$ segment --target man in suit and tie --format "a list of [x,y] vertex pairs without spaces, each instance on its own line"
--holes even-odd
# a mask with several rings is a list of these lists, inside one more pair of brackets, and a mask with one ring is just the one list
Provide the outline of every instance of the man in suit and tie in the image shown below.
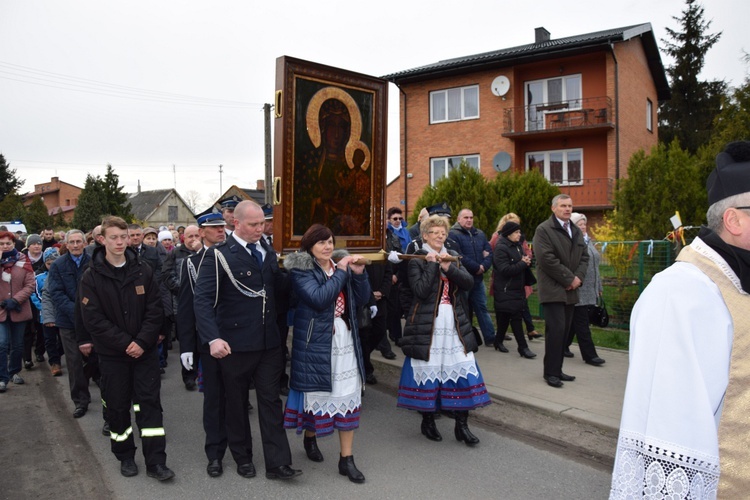
[[552,216],[537,227],[533,240],[537,263],[539,300],[542,305],[545,319],[545,351],[543,376],[549,386],[559,388],[563,386],[563,381],[574,381],[576,377],[562,373],[563,357],[567,335],[572,321],[575,305],[578,301],[578,290],[586,276],[589,256],[581,230],[569,220],[573,211],[573,202],[569,195],[561,194],[554,197],[551,204]]
[[197,329],[201,344],[208,344],[210,355],[218,361],[225,390],[226,428],[229,448],[237,464],[237,474],[249,478],[257,475],[252,460],[252,442],[248,417],[248,391],[251,379],[255,382],[266,471],[266,477],[270,479],[291,479],[302,472],[291,468],[291,454],[283,422],[283,410],[278,388],[281,374],[281,341],[276,323],[275,292],[285,286],[285,278],[279,268],[275,252],[262,239],[265,220],[262,208],[253,201],[242,201],[234,208],[235,230],[225,241],[207,250],[199,269],[195,289],[194,305]]

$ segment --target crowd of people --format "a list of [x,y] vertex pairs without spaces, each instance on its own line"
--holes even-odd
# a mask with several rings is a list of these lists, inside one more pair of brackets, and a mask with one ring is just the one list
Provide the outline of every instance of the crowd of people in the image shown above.
[[[310,461],[325,461],[316,439],[338,432],[340,447],[338,472],[356,484],[366,481],[353,456],[354,431],[359,427],[363,387],[377,382],[370,356],[376,350],[394,360],[392,341],[405,354],[396,405],[421,414],[421,433],[430,441],[442,441],[436,419],[443,414],[455,420],[454,438],[472,447],[480,442],[468,427],[469,412],[491,403],[475,354],[483,343],[505,353],[510,325],[521,357],[534,358],[522,329],[525,321],[529,340],[542,337],[532,322],[527,300],[537,280],[531,270],[532,252],[521,231],[517,214],[504,215],[491,239],[474,226],[473,211],[463,207],[452,224],[452,210],[445,202],[423,209],[416,224],[408,228],[399,206],[387,210],[386,262],[373,262],[334,248],[336,237],[328,226],[313,224],[302,237],[299,250],[280,259],[273,246],[273,207],[231,197],[221,202],[222,211],[199,216],[197,225],[151,228],[108,216],[88,234],[76,229],[57,235],[50,229],[28,237],[20,246],[15,234],[0,232],[3,274],[0,290],[7,298],[0,303],[0,393],[23,382],[20,371],[46,359],[52,376],[63,376],[63,355],[76,419],[85,416],[91,403],[90,380],[100,387],[103,406],[103,434],[110,437],[112,450],[125,477],[138,475],[131,409],[139,429],[147,474],[163,481],[175,476],[166,464],[166,443],[160,398],[160,382],[173,340],[178,339],[182,379],[187,390],[201,390],[208,476],[221,477],[227,448],[241,477],[255,477],[248,412],[253,409],[248,391],[256,392],[266,478],[288,480],[302,473],[293,467],[286,429],[295,429]],[[585,362],[601,366],[586,326],[574,321],[579,288],[599,262],[588,258],[596,251],[585,234],[585,216],[572,213],[572,200],[563,194],[552,200],[552,218],[537,228],[538,289],[547,316],[544,379],[555,388],[575,378],[562,373],[562,361],[571,339],[577,334]],[[490,270],[497,329],[489,313],[484,275]],[[594,296],[602,291],[598,277],[592,288]],[[292,333],[291,350],[286,346],[290,326]],[[581,229],[568,221],[579,217]]]

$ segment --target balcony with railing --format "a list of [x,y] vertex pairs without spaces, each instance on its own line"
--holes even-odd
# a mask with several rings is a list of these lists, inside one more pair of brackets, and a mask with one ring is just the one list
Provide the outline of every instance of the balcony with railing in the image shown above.
[[562,133],[583,133],[590,131],[614,129],[614,123],[612,103],[609,97],[604,96],[600,97],[583,98],[564,101],[534,104],[504,109],[504,125],[503,136],[515,139],[541,135],[558,135]]
[[585,178],[578,182],[571,180],[568,182],[550,182],[558,186],[561,193],[570,195],[574,204],[574,207],[584,209],[611,209],[613,206],[615,180],[611,178]]

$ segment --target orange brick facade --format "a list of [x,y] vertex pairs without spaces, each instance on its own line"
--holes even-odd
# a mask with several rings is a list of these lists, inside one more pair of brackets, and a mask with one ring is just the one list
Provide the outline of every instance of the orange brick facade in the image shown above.
[[78,187],[59,180],[59,177],[53,177],[49,183],[36,184],[33,192],[24,195],[24,205],[29,206],[36,196],[40,196],[50,215],[55,215],[62,211],[65,219],[68,223],[72,220],[75,206],[77,206],[79,197],[82,189]]
[[[425,187],[431,184],[430,159],[439,157],[479,155],[480,172],[490,180],[498,174],[491,163],[497,152],[507,152],[512,158],[511,170],[527,171],[526,153],[578,149],[582,150],[582,185],[561,186],[561,191],[571,194],[577,207],[590,213],[596,218],[605,210],[612,208],[614,188],[617,179],[626,176],[629,158],[639,149],[649,150],[657,143],[656,112],[658,105],[657,91],[640,37],[635,37],[600,50],[564,58],[548,58],[536,62],[483,70],[475,67],[471,71],[409,83],[400,82],[400,175],[387,186],[385,207],[400,206],[408,216],[419,210],[415,205]],[[526,82],[570,75],[581,75],[582,111],[565,113],[586,126],[570,126],[555,130],[551,127],[541,131],[526,131],[525,116]],[[430,92],[475,85],[479,94],[479,118],[430,125]],[[510,80],[510,91],[501,98],[491,92],[492,80],[501,75]],[[652,132],[646,129],[647,99],[652,103]],[[563,113],[551,113],[544,118],[550,121]]]

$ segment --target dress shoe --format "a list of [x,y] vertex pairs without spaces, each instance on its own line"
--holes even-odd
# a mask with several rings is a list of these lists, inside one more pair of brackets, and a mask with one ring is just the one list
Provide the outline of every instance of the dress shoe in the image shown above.
[[495,350],[505,353],[509,352],[507,348],[503,345],[502,341],[498,341],[498,340],[497,336],[494,345]]
[[530,332],[529,331],[527,335],[530,340],[537,339],[543,337],[543,335],[539,333],[535,330],[534,330]]
[[377,379],[373,373],[369,373],[371,374],[367,374],[365,378],[366,383],[370,385],[374,385],[378,383]]
[[237,473],[241,476],[247,478],[252,478],[256,476],[256,470],[254,465],[251,461],[250,463],[240,464],[237,467]]
[[564,357],[569,358],[574,358],[574,354],[568,349],[566,349],[563,354]]
[[341,456],[338,466],[340,475],[344,475],[348,477],[351,482],[358,483],[365,483],[365,476],[357,468],[355,464],[353,459],[353,455],[345,457]]
[[61,365],[57,364],[53,364],[51,365],[50,366],[50,370],[51,374],[55,377],[61,376],[62,372]]
[[560,380],[565,381],[571,382],[575,380],[577,378],[574,376],[568,375],[566,374],[561,372],[560,379]]
[[87,412],[87,406],[79,406],[77,407],[76,407],[73,413],[73,417],[76,418],[80,418],[84,416]]
[[266,470],[266,479],[279,479],[286,480],[291,479],[302,474],[302,470],[293,469],[287,465],[283,465],[278,467]]
[[30,360],[24,362],[24,368],[27,370],[29,370],[33,368],[34,367],[34,363]]
[[210,477],[220,477],[223,473],[223,468],[221,460],[217,459],[214,459],[209,461],[207,468],[207,472]]
[[505,334],[507,335],[504,335],[504,340],[506,341],[510,341],[514,339],[509,335]]
[[434,413],[428,412],[423,412],[422,415],[421,432],[427,439],[438,442],[442,441],[442,437],[437,428],[435,422],[435,417]]
[[109,423],[106,421],[105,421],[102,428],[102,433],[104,436],[111,437],[111,431]]
[[538,356],[534,353],[528,348],[524,348],[519,350],[519,352],[520,356],[528,359],[532,359]]
[[183,384],[185,385],[185,389],[189,391],[194,391],[196,388],[196,384],[195,380],[191,379],[189,379]]
[[585,361],[586,364],[589,364],[595,366],[600,366],[604,364],[605,360],[601,358],[597,357],[593,358]]
[[395,360],[397,357],[397,355],[393,352],[392,351],[388,351],[388,352],[381,353],[384,358],[390,360]]
[[558,377],[554,376],[544,376],[544,378],[549,386],[557,388],[561,388],[564,385],[562,381]]
[[321,462],[325,460],[320,450],[317,445],[316,436],[309,437],[305,436],[303,439],[303,445],[308,458],[312,461],[317,462]]
[[133,458],[128,458],[130,459],[125,459],[121,461],[121,466],[120,470],[122,475],[126,477],[132,477],[138,475],[138,468]]
[[153,465],[147,466],[147,476],[155,478],[160,481],[164,481],[169,480],[175,477],[175,473],[164,464],[157,464]]
[[40,363],[43,363],[45,360],[44,356],[41,354],[37,354],[35,357],[36,361]]

